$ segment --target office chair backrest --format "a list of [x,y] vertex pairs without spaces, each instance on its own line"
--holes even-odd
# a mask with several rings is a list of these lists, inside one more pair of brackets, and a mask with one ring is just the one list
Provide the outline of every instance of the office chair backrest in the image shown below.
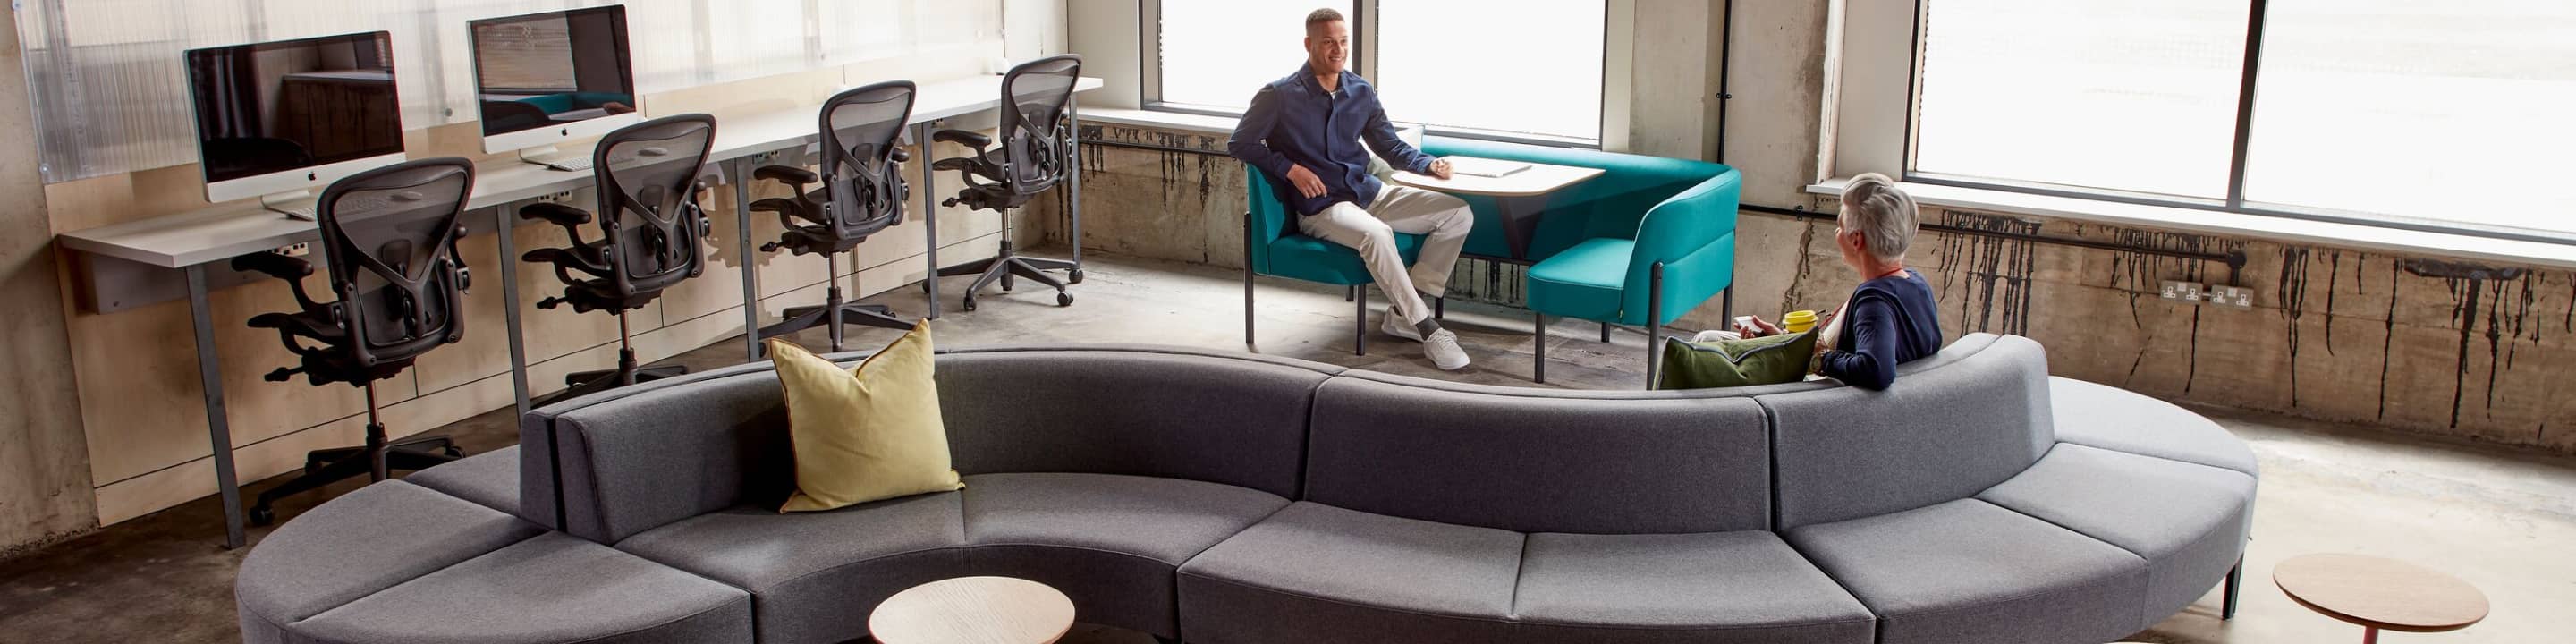
[[703,242],[708,230],[704,215],[697,202],[697,179],[711,149],[716,129],[715,118],[702,114],[689,114],[651,120],[612,132],[597,144],[594,162],[600,208],[597,214],[607,247],[603,251],[611,265],[610,285],[618,297],[656,292],[703,272],[705,254]]
[[827,218],[836,238],[857,239],[902,222],[904,181],[892,158],[911,113],[918,88],[911,81],[891,81],[846,91],[828,100],[820,116],[823,173],[830,199]]
[[1000,128],[1010,173],[1004,178],[1018,194],[1029,195],[1048,189],[1065,178],[1065,149],[1074,133],[1065,130],[1076,83],[1080,77],[1081,57],[1075,54],[1066,54],[1028,62],[1011,69],[1004,78]]
[[316,216],[331,287],[339,298],[348,341],[329,350],[351,352],[351,363],[362,368],[408,361],[439,345],[461,341],[464,329],[461,297],[465,280],[464,265],[456,245],[466,201],[475,179],[472,162],[456,157],[408,162],[360,173],[330,184],[319,200]]

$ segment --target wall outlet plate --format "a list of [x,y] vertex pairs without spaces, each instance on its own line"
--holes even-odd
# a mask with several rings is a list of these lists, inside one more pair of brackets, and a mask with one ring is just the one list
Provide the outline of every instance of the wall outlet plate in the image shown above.
[[2206,292],[2206,287],[2200,283],[2167,280],[2161,283],[2160,297],[2166,300],[2197,304],[2204,299]]
[[2243,309],[2250,309],[2253,305],[2253,289],[2246,287],[2218,285],[2209,288],[2207,298],[2211,303],[2226,306]]

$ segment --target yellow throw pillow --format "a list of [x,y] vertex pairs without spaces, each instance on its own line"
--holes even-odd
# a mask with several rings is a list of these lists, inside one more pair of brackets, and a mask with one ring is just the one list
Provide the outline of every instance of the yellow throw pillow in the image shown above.
[[934,357],[929,326],[922,324],[852,369],[844,369],[780,338],[766,343],[784,390],[794,454],[797,491],[779,511],[795,512],[828,510],[873,501],[964,487],[952,464],[933,375]]

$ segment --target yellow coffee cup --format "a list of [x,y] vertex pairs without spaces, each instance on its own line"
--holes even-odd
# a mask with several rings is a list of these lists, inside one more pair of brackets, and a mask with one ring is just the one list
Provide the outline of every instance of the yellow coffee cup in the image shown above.
[[1782,328],[1786,331],[1792,333],[1801,333],[1811,330],[1817,323],[1817,313],[1810,310],[1799,310],[1787,313],[1783,318]]

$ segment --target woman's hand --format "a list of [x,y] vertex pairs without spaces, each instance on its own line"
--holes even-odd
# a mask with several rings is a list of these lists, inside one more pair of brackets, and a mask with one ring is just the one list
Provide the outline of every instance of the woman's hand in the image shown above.
[[1764,337],[1783,333],[1780,328],[1754,315],[1740,316],[1735,328],[1736,332],[1746,338]]

